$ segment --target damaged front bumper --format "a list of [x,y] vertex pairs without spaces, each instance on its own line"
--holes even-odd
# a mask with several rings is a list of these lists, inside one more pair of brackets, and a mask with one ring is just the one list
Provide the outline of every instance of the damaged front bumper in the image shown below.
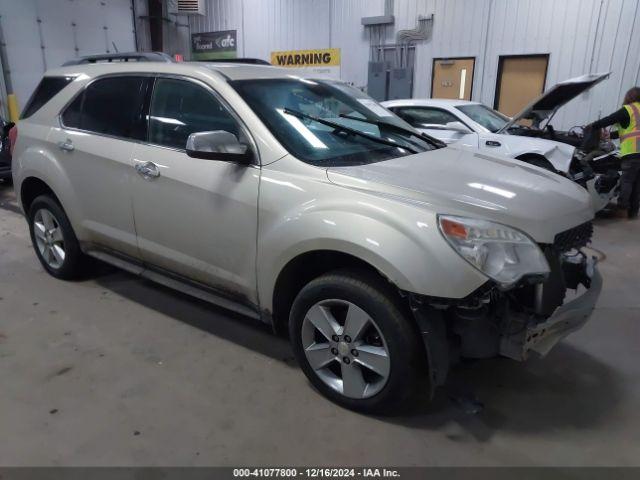
[[509,331],[513,332],[502,336],[499,348],[499,354],[517,360],[525,360],[532,351],[542,356],[546,355],[557,343],[571,333],[581,328],[589,319],[594,309],[602,289],[603,281],[594,261],[587,269],[587,274],[589,278],[588,287],[584,293],[558,307],[552,315],[544,321],[536,323],[529,317],[513,313],[513,317],[508,322],[510,326]]
[[591,199],[592,206],[595,212],[601,211],[611,203],[618,193],[620,175],[616,173],[608,175],[599,175],[595,178],[587,182],[586,187]]
[[[463,300],[419,296],[407,292],[410,306],[422,335],[432,388],[444,384],[451,366],[463,358],[481,359],[502,356],[521,361],[525,360],[533,352],[543,357],[561,340],[584,325],[592,314],[602,289],[603,279],[597,268],[597,258],[578,248],[564,248],[560,254],[557,249],[584,243],[584,239],[591,236],[590,225],[585,225],[557,236],[553,247],[547,247],[545,251],[551,267],[550,275],[542,282],[526,282],[508,291],[503,291],[488,283]],[[576,292],[569,299],[566,295],[569,291]]]

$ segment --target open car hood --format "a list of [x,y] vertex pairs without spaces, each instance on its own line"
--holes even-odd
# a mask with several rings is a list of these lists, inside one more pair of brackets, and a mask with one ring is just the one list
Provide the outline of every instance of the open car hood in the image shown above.
[[611,72],[603,73],[587,74],[560,82],[537,98],[528,105],[509,122],[496,133],[501,133],[507,130],[513,125],[523,119],[532,120],[535,126],[541,121],[552,116],[558,109],[581,94],[592,88],[599,83],[608,78]]

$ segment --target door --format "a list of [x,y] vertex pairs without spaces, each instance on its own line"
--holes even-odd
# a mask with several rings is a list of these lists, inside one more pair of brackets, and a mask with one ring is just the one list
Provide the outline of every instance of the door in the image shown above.
[[245,166],[229,162],[191,158],[184,152],[189,133],[223,130],[233,133],[243,142],[249,141],[243,128],[212,90],[196,81],[172,78],[158,78],[155,83],[149,109],[148,143],[136,145],[133,152],[133,161],[140,171],[133,182],[133,208],[139,247],[143,260],[148,264],[215,288],[220,293],[230,293],[255,304],[255,271],[258,193],[260,170],[255,166]]
[[432,98],[471,100],[475,58],[456,58],[454,59],[434,59],[432,79]]
[[81,217],[82,226],[87,232],[92,243],[108,247],[133,257],[138,257],[138,252],[131,203],[131,184],[132,170],[131,157],[135,142],[145,139],[145,126],[141,115],[143,99],[151,83],[151,77],[131,76],[113,76],[93,81],[74,99],[61,116],[62,127],[52,129],[49,139],[58,153],[58,161],[63,167],[77,198],[82,201],[77,207]]
[[518,113],[544,91],[549,55],[533,55],[531,56],[506,56],[500,57],[498,71],[497,88],[494,108],[506,115],[512,117]]
[[426,133],[431,136],[441,140],[448,144],[462,141],[461,142],[471,147],[477,147],[477,135],[453,113],[441,108],[422,106],[405,106],[403,107],[392,107],[391,110],[408,123],[417,129]]

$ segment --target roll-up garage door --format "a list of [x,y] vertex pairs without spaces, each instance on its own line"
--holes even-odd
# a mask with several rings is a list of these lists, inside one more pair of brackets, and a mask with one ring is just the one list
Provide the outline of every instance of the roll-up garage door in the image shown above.
[[17,97],[19,110],[23,107],[46,70],[58,67],[68,60],[85,55],[118,51],[122,52],[135,50],[135,39],[132,6],[130,0],[0,0],[0,27],[4,43],[3,68],[7,86]]

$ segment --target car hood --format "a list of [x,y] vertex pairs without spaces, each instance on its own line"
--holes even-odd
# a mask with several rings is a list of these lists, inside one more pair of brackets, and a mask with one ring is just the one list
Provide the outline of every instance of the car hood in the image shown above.
[[327,176],[332,183],[351,188],[368,191],[370,194],[414,204],[420,208],[426,208],[437,214],[452,214],[477,218],[484,218],[515,227],[527,233],[539,243],[552,243],[555,235],[592,219],[593,212],[587,191],[573,182],[543,169],[510,159],[494,157],[452,146],[436,150],[360,166],[327,168]]
[[550,116],[561,107],[581,94],[608,78],[611,72],[603,73],[588,74],[566,80],[558,83],[533,101],[520,112],[498,132],[504,132],[511,126],[523,119],[530,119],[538,122]]

